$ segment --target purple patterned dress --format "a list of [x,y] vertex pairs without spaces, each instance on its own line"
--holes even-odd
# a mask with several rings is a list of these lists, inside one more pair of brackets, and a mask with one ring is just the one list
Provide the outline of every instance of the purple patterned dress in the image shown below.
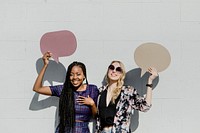
[[[75,118],[76,120],[85,121],[83,122],[77,122],[75,123],[75,127],[73,133],[89,133],[90,131],[89,132],[88,122],[90,121],[92,114],[91,108],[89,106],[85,105],[81,105],[76,102],[75,103]],[[87,97],[89,95],[94,101],[96,105],[97,101],[97,100],[99,92],[97,87],[96,85],[88,84],[86,90],[84,91],[75,91],[74,94],[74,100],[77,99],[78,96],[82,96]],[[51,92],[52,92],[52,96],[55,96],[60,97],[62,89],[63,89],[63,85],[59,85],[55,86],[50,86]],[[59,129],[57,126],[56,133],[58,133]],[[68,133],[67,130],[66,133]]]

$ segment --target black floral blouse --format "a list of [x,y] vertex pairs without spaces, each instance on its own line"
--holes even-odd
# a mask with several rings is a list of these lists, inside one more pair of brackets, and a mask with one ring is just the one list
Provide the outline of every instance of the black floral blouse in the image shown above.
[[[148,111],[151,107],[151,105],[149,106],[145,100],[145,97],[140,96],[134,88],[130,86],[123,86],[121,91],[121,95],[116,107],[117,112],[114,119],[114,124],[112,129],[112,133],[131,133],[129,126],[130,126],[130,120],[132,112],[133,109],[138,110],[144,112]],[[99,118],[97,116],[97,128],[96,133],[99,133],[101,128],[100,125],[101,125],[100,122]],[[101,95],[101,92],[107,88],[107,86],[101,86],[103,87],[99,88],[100,94],[98,99],[100,99]]]

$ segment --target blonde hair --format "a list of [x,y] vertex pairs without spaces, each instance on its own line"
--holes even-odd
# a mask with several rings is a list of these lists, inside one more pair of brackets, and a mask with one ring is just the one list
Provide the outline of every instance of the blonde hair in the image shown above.
[[[115,103],[115,101],[119,95],[124,84],[125,74],[126,74],[124,65],[121,61],[117,61],[115,60],[111,62],[110,65],[116,62],[117,64],[118,62],[122,70],[121,75],[117,82],[116,88],[112,91],[111,96],[112,94],[111,102],[114,103]],[[109,68],[108,68],[106,76],[106,81],[109,86],[110,81],[108,77],[108,74]]]

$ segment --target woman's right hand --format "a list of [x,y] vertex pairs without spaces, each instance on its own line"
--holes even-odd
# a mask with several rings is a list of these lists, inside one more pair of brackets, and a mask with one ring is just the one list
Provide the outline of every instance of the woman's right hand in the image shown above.
[[49,58],[53,57],[52,56],[52,53],[49,51],[45,53],[42,58],[43,59],[44,65],[48,65],[49,63]]
[[91,106],[95,105],[95,103],[93,99],[88,95],[87,97],[82,96],[78,96],[78,98],[76,99],[78,103],[87,105]]

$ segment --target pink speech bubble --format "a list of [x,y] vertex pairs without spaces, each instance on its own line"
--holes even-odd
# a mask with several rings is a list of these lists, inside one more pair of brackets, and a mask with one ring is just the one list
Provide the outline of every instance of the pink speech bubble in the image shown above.
[[75,52],[77,45],[77,43],[75,35],[71,32],[66,30],[62,30],[62,31],[49,32],[44,34],[41,38],[40,42],[40,46],[42,54],[47,53],[45,52],[49,51],[53,54],[52,57],[58,64],[59,60],[59,57],[69,56],[73,54]]

